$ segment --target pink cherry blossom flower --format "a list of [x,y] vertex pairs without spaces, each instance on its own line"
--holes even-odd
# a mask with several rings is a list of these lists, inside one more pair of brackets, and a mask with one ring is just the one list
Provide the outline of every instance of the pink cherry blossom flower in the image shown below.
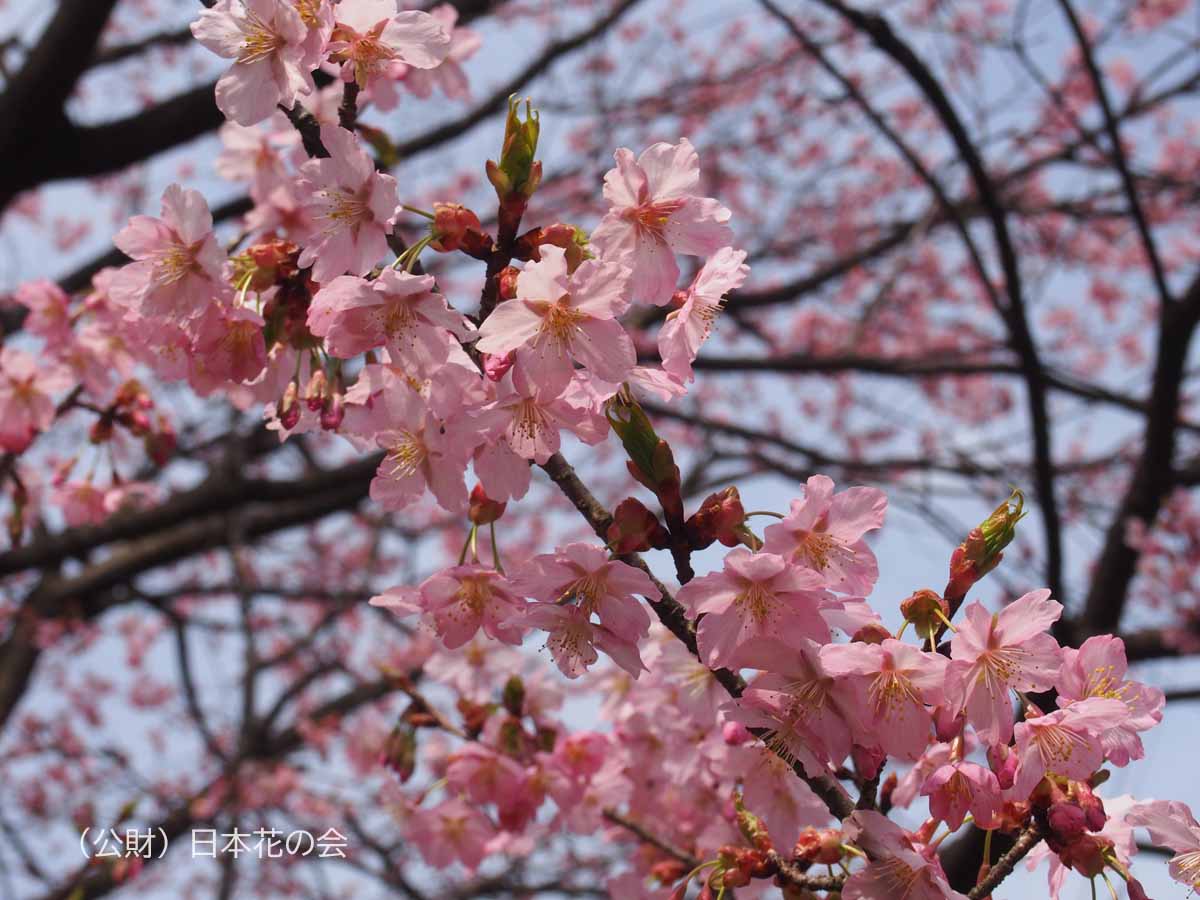
[[574,389],[579,381],[578,376],[564,392],[548,392],[530,380],[521,369],[515,369],[499,384],[496,400],[482,412],[479,420],[487,425],[489,435],[503,435],[503,443],[521,461],[532,460],[539,464],[546,462],[560,447],[560,432],[567,429],[586,444],[596,444],[608,434],[608,422],[604,417],[601,404],[592,402],[592,398],[584,391]]
[[651,621],[649,615],[634,595],[640,595],[652,600],[661,600],[661,593],[646,573],[623,562],[611,559],[605,549],[579,541],[559,548],[555,553],[535,556],[513,580],[514,589],[533,599],[548,603],[562,604],[571,602],[589,616],[594,614],[607,629],[627,641],[635,643],[647,634]]
[[604,651],[622,668],[636,678],[645,669],[636,642],[625,639],[604,626],[592,622],[586,610],[577,605],[567,606],[541,602],[530,604],[514,623],[547,631],[549,635],[545,645],[561,672],[569,678],[577,678],[598,660],[597,648]]
[[334,9],[335,25],[328,49],[331,57],[342,64],[341,77],[343,81],[357,83],[360,88],[367,89],[376,78],[387,75],[395,62],[418,68],[432,68],[442,63],[450,49],[450,36],[439,21],[427,13],[415,11],[397,12],[396,0],[342,0]]
[[1200,888],[1200,827],[1188,806],[1182,802],[1155,800],[1137,804],[1125,815],[1125,822],[1130,825],[1147,828],[1152,842],[1157,846],[1166,847],[1175,853],[1169,863],[1169,871],[1172,878],[1195,889]]
[[1018,766],[1013,791],[1016,799],[1025,799],[1045,774],[1051,774],[1074,780],[1084,780],[1090,777],[1104,762],[1104,752],[1100,737],[1103,732],[1114,727],[1126,713],[1124,704],[1115,699],[1092,698],[1073,703],[1062,709],[1018,723],[1015,727],[1015,735]]
[[300,167],[300,186],[306,206],[312,214],[318,230],[306,243],[298,261],[301,267],[312,266],[313,279],[323,284],[342,274],[364,275],[387,253],[387,240],[397,211],[397,182],[392,176],[376,172],[373,164],[355,136],[335,125],[323,125],[319,133],[331,157],[309,160]]
[[523,367],[531,381],[548,393],[558,393],[569,384],[573,371],[572,360],[579,362],[598,378],[617,385],[623,381],[637,360],[631,339],[615,318],[628,308],[629,270],[593,259],[583,262],[574,273],[569,274],[564,249],[548,245],[540,247],[541,261],[527,263],[517,278],[517,298],[501,303],[482,324],[477,349],[484,353],[502,355],[517,349],[517,365]]
[[37,359],[33,355],[11,346],[1,346],[0,351],[0,448],[15,453],[21,453],[39,432],[47,428],[54,420],[56,408],[54,395],[67,389],[73,381],[70,371],[56,364],[39,367]]
[[172,184],[165,190],[162,200],[162,218],[135,215],[126,227],[113,238],[116,246],[135,261],[122,268],[110,281],[109,294],[114,301],[150,319],[163,318],[182,323],[200,314],[221,295],[230,292],[221,275],[227,257],[214,237],[212,216],[204,199],[198,192]]
[[726,294],[741,286],[750,271],[745,262],[746,252],[726,246],[708,259],[684,294],[682,304],[668,315],[658,335],[658,348],[664,369],[684,383],[693,379],[692,362],[696,357],[701,346],[710,334],[717,316],[723,308]]
[[1003,805],[1003,797],[999,783],[994,773],[978,764],[959,760],[946,763],[937,768],[925,781],[921,789],[921,794],[929,797],[931,815],[945,823],[952,832],[960,827],[969,811],[979,827],[986,828],[992,823]]
[[383,345],[395,360],[403,360],[417,372],[430,373],[448,357],[448,336],[465,339],[472,330],[464,318],[450,309],[443,294],[433,292],[433,276],[417,276],[386,267],[377,279],[370,281],[351,275],[337,277],[323,286],[314,297],[307,312],[307,325],[314,335],[324,338],[326,350],[346,360]]
[[873,811],[856,811],[844,822],[843,831],[847,839],[864,849],[873,858],[865,868],[854,873],[847,880],[841,893],[844,900],[923,900],[966,900],[965,896],[950,888],[935,852],[915,843],[905,831],[881,814]]
[[965,710],[968,721],[986,743],[1008,743],[1013,733],[1013,717],[1010,691],[1042,691],[1053,687],[1061,665],[1061,650],[1056,640],[1045,631],[1061,616],[1062,605],[1050,599],[1050,591],[1042,589],[1028,593],[996,614],[991,614],[978,601],[969,605],[951,643],[952,662],[947,671],[947,697],[951,710]]
[[732,232],[727,225],[731,212],[714,199],[695,196],[693,192],[699,181],[699,157],[686,137],[677,144],[655,143],[635,159],[631,150],[622,147],[614,153],[617,166],[605,175],[604,195],[612,206],[590,238],[604,259],[627,266],[633,271],[634,301],[663,305],[671,300],[680,274],[674,253],[707,257],[732,243]]
[[806,480],[804,500],[792,500],[790,512],[782,521],[767,528],[764,533],[765,549],[822,574],[827,588],[841,593],[864,596],[870,593],[878,577],[878,566],[874,555],[863,539],[865,534],[882,526],[887,505],[886,496],[876,488],[854,487],[835,494],[833,480],[824,475],[815,475]]
[[1138,732],[1149,730],[1161,721],[1165,698],[1162,690],[1137,682],[1126,680],[1127,664],[1124,643],[1120,638],[1107,635],[1090,637],[1079,649],[1063,648],[1062,665],[1057,683],[1059,707],[1091,697],[1113,698],[1125,702],[1128,714],[1118,725],[1101,736],[1107,758],[1116,766],[1125,766],[1132,760],[1144,758],[1144,749]]
[[241,125],[249,126],[268,118],[280,104],[289,108],[294,105],[298,94],[307,94],[314,90],[310,66],[305,66],[307,29],[295,7],[284,0],[219,0],[210,8],[202,11],[190,29],[197,40],[217,55],[234,60],[233,66],[216,82],[216,104],[227,118]]
[[814,572],[789,564],[783,557],[768,553],[752,553],[744,548],[738,548],[725,555],[723,571],[693,579],[678,592],[677,600],[686,607],[689,618],[700,618],[696,637],[701,656],[711,668],[754,665],[756,646],[761,640],[774,639],[787,643],[807,639],[828,642],[831,634],[819,610],[827,595],[820,589],[824,580]]
[[820,645],[807,638],[791,644],[764,639],[760,662],[768,670],[755,679],[740,698],[725,708],[730,719],[752,727],[763,727],[768,733],[764,739],[771,748],[789,760],[799,762],[810,775],[822,772],[829,765],[838,765],[850,754],[852,742],[847,713],[836,697],[834,678],[824,670],[819,653]]
[[445,868],[457,859],[471,872],[477,868],[487,854],[486,847],[495,835],[495,828],[485,815],[460,797],[452,797],[428,809],[420,809],[413,813],[406,826],[407,838],[419,851],[427,863],[435,868]]
[[279,121],[271,121],[265,126],[247,127],[231,122],[224,123],[217,132],[223,148],[213,164],[217,174],[228,180],[249,183],[252,196],[260,202],[290,177],[285,154],[293,150],[299,142],[298,134],[280,114]]
[[794,846],[802,828],[823,826],[829,822],[830,816],[828,809],[806,784],[797,778],[789,763],[760,744],[746,747],[741,770],[745,806],[764,821],[776,846]]
[[445,59],[434,68],[409,68],[404,75],[404,85],[415,95],[421,98],[430,97],[435,86],[440,88],[448,99],[467,99],[470,93],[468,79],[462,64],[480,48],[482,41],[476,31],[456,25],[459,14],[457,9],[449,3],[443,3],[430,10],[430,14],[450,36],[450,42]]
[[72,335],[69,296],[56,284],[46,278],[21,284],[14,293],[15,299],[29,310],[23,325],[24,330],[42,337],[51,351],[55,352],[69,343]]
[[524,606],[503,575],[494,570],[477,565],[463,565],[446,569],[431,576],[419,586],[420,608],[432,615],[438,632],[448,649],[456,649],[469,641],[480,628],[490,637],[509,644],[521,644],[522,632],[506,622]]
[[932,715],[928,707],[942,702],[946,659],[935,653],[925,653],[910,645],[894,639],[886,639],[879,645],[860,643],[826,645],[821,651],[821,660],[826,672],[840,680],[839,687],[849,692],[852,699],[846,706],[857,711],[863,732],[859,737],[863,745],[877,745],[890,756],[915,761],[930,743]]
[[202,396],[230,383],[251,382],[262,373],[267,363],[267,359],[263,333],[265,322],[259,314],[246,307],[228,309],[212,309],[198,320],[195,338],[195,350],[190,356],[189,382]]
[[419,393],[406,386],[384,392],[382,405],[389,427],[375,435],[375,442],[385,453],[370,487],[370,497],[389,510],[399,510],[415,502],[428,487],[443,508],[453,512],[466,508],[467,494],[464,479],[466,465],[475,445],[465,437],[462,422],[447,422],[440,418]]

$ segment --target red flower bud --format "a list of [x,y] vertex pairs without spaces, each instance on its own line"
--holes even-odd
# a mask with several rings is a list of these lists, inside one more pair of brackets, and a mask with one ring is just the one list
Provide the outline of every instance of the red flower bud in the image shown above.
[[606,539],[613,552],[620,554],[645,551],[651,549],[663,549],[669,546],[670,536],[654,514],[638,500],[634,498],[627,498],[618,505],[613,514],[613,521],[606,532]]
[[506,503],[492,500],[486,495],[481,484],[476,484],[471,493],[470,497],[468,515],[470,521],[476,525],[486,525],[496,521],[505,513]]
[[935,591],[927,589],[917,591],[900,603],[900,610],[905,620],[914,626],[919,637],[923,639],[936,638],[950,614],[949,604]]

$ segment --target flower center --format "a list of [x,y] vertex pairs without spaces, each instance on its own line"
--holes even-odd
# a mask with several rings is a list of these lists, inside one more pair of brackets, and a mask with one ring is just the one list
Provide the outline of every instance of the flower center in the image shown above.
[[587,316],[568,305],[567,298],[563,297],[554,303],[547,303],[540,328],[540,333],[561,346],[569,346],[575,333],[579,330],[579,325]]
[[475,616],[481,616],[492,595],[490,583],[486,578],[469,577],[462,580],[456,596],[461,606]]
[[905,705],[921,704],[910,679],[901,673],[894,671],[885,671],[877,675],[870,685],[868,692],[869,700],[877,717],[885,717],[895,713]]
[[671,216],[683,206],[683,201],[678,199],[653,202],[646,202],[627,210],[626,215],[640,233],[662,240],[665,228]]
[[1077,733],[1057,725],[1038,726],[1034,725],[1033,741],[1038,750],[1040,758],[1048,771],[1056,771],[1056,766],[1068,762],[1076,750],[1086,745],[1084,738]]
[[304,24],[310,28],[314,28],[318,26],[319,22],[319,14],[323,0],[293,0],[295,8]]
[[1200,850],[1194,850],[1172,857],[1171,865],[1178,873],[1179,879],[1195,888],[1200,888]]
[[845,561],[852,557],[851,551],[832,535],[822,531],[803,531],[796,534],[795,538],[797,542],[793,555],[793,561],[799,562],[817,571],[824,571],[832,561]]
[[163,286],[177,283],[191,273],[199,273],[200,269],[191,248],[181,243],[173,243],[157,255],[153,266],[154,280],[159,286]]
[[417,473],[428,457],[428,451],[420,437],[409,431],[399,432],[399,440],[388,450],[387,459],[392,464],[388,474],[393,478],[408,477]]
[[528,441],[535,441],[546,426],[546,414],[540,405],[532,398],[524,398],[516,407],[513,422],[514,433]]
[[321,192],[328,204],[327,209],[323,216],[329,223],[328,230],[333,231],[345,226],[356,227],[372,219],[372,213],[365,197],[341,188],[331,188]]
[[247,23],[243,28],[244,39],[237,58],[237,62],[247,64],[259,61],[272,55],[282,46],[283,40],[260,16],[250,10],[246,10]]
[[774,592],[759,582],[754,582],[747,585],[735,598],[734,603],[744,615],[749,616],[761,625],[775,612],[776,598]]

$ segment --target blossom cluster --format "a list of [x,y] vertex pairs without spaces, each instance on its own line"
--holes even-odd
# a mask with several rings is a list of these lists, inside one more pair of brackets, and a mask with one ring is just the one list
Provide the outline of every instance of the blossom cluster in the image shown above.
[[[866,537],[885,523],[884,493],[814,475],[779,519],[757,534],[734,486],[711,495],[688,517],[672,450],[652,429],[637,396],[672,401],[689,391],[694,362],[728,298],[747,278],[746,252],[735,247],[730,210],[703,192],[699,156],[687,138],[617,152],[603,183],[604,213],[591,231],[560,221],[518,232],[541,175],[538,117],[510,103],[502,154],[485,170],[499,200],[494,236],[471,209],[448,201],[426,211],[402,202],[400,183],[368,149],[384,141],[356,121],[361,110],[394,108],[404,87],[419,96],[467,93],[462,63],[479,44],[448,7],[402,12],[392,0],[217,0],[192,26],[197,40],[232,63],[215,88],[227,124],[219,170],[249,184],[254,205],[234,243],[223,244],[203,196],[174,184],[163,193],[160,216],[135,216],[114,240],[131,262],[99,273],[81,306],[49,282],[26,285],[17,296],[45,353],[0,349],[0,447],[19,454],[67,407],[93,411],[97,446],[131,434],[157,459],[170,451],[172,432],[135,376],[140,370],[247,408],[258,403],[279,437],[323,430],[379,457],[369,496],[386,511],[402,511],[426,497],[471,523],[461,558],[414,585],[396,585],[370,602],[417,624],[427,640],[418,670],[457,696],[460,725],[419,696],[411,674],[397,674],[414,700],[381,749],[404,785],[423,767],[438,777],[398,799],[408,837],[431,866],[477,868],[489,853],[529,854],[540,836],[561,830],[623,839],[632,821],[654,822],[665,831],[609,887],[615,897],[683,895],[696,877],[708,897],[735,886],[753,897],[769,883],[874,900],[956,897],[936,852],[943,839],[964,827],[1044,838],[1055,893],[1069,868],[1093,879],[1115,872],[1133,898],[1145,895],[1130,869],[1137,826],[1174,852],[1173,876],[1200,885],[1200,827],[1181,803],[1100,798],[1107,771],[1144,757],[1142,734],[1162,720],[1163,692],[1130,679],[1121,639],[1094,635],[1076,649],[1062,646],[1054,630],[1063,608],[1046,590],[1032,590],[994,613],[967,593],[998,564],[1022,511],[1006,502],[954,551],[945,591],[919,590],[898,606],[906,625],[894,634],[870,599],[880,571]],[[591,446],[614,434],[626,451],[632,476],[659,500],[661,515],[632,496],[593,523],[604,540],[570,542],[504,570],[493,525],[531,490],[531,467],[551,465],[568,435]],[[533,633],[568,680],[587,676],[606,687],[608,731],[570,730],[552,714],[560,698],[547,680],[515,675],[518,647]],[[420,264],[424,251],[468,256],[488,267],[479,308],[456,306]],[[98,522],[138,492],[115,476],[107,490],[67,477],[57,479],[69,525]],[[637,553],[670,549],[679,587],[664,585]],[[717,542],[727,548],[720,571],[694,577],[688,558]],[[641,360],[630,331],[658,319],[657,359]],[[927,797],[929,817],[909,830],[886,816]],[[424,217],[428,231],[409,247],[400,233],[404,216]],[[491,529],[492,563],[479,560],[477,535]],[[804,874],[813,864],[829,866],[828,882]],[[663,854],[662,841],[682,842],[687,853]]]

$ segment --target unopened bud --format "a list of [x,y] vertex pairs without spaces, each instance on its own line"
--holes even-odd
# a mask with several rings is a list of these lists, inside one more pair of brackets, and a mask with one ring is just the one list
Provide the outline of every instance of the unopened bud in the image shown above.
[[395,773],[402,783],[407,782],[415,772],[416,762],[417,743],[415,730],[410,726],[398,723],[386,740],[380,756],[380,762]]
[[864,625],[855,632],[852,637],[853,642],[863,643],[875,645],[880,645],[886,640],[893,637],[892,633],[880,623],[871,622]]
[[320,423],[323,430],[330,431],[336,431],[344,420],[345,410],[342,393],[331,392],[321,407]]
[[963,600],[971,587],[998,565],[1002,557],[1002,552],[1014,538],[1016,524],[1025,514],[1023,510],[1024,497],[1020,489],[1014,489],[1012,495],[995,509],[990,516],[970,532],[964,542],[955,549],[950,562],[950,577],[945,594],[953,610]]
[[459,203],[434,203],[435,216],[431,229],[434,239],[429,246],[438,252],[451,252],[459,249],[474,257],[485,257],[492,251],[492,239],[483,232],[480,221],[475,213]]
[[506,509],[506,503],[490,499],[485,493],[482,485],[477,483],[471,492],[468,513],[469,520],[476,526],[490,524],[502,517]]
[[300,420],[301,412],[298,400],[299,391],[296,381],[292,380],[288,385],[283,395],[277,403],[277,415],[283,428],[289,431],[297,426]]
[[945,623],[949,620],[950,608],[944,599],[934,591],[929,589],[923,589],[917,591],[901,602],[900,609],[905,621],[913,625],[918,635],[923,639],[935,638]]
[[519,718],[523,715],[525,692],[523,681],[519,675],[513,675],[506,682],[503,689],[502,700],[505,709],[512,716]]
[[636,498],[627,498],[616,507],[613,514],[613,521],[606,533],[607,543],[614,553],[621,554],[645,551],[651,549],[663,549],[669,546],[670,536],[657,517]]
[[715,541],[720,541],[724,546],[735,547],[743,542],[742,532],[746,516],[737,488],[732,486],[707,496],[698,509],[685,523],[691,548],[697,550],[705,549]]

